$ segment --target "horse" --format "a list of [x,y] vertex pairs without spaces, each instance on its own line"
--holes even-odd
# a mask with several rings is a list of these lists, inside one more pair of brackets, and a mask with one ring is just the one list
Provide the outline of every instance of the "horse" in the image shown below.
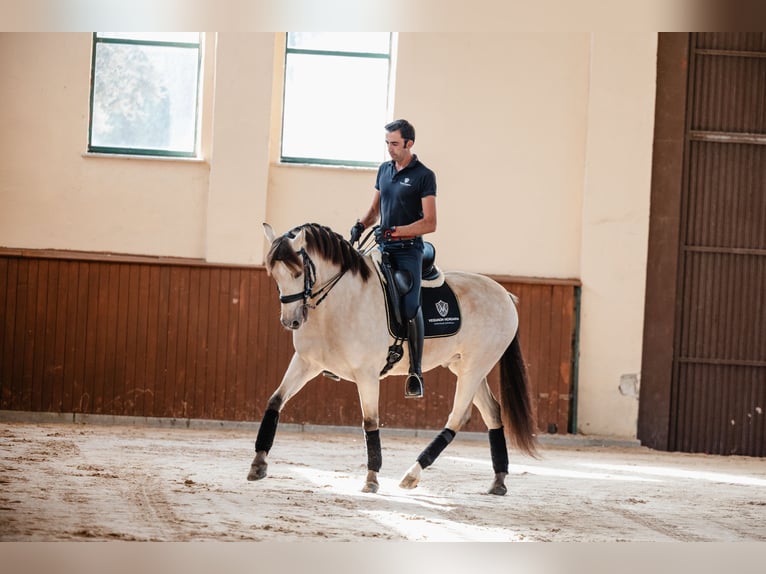
[[[376,493],[379,487],[378,476],[382,463],[379,423],[379,383],[385,376],[407,374],[408,362],[406,356],[383,373],[392,338],[387,327],[386,294],[372,254],[356,248],[350,242],[328,227],[314,223],[305,223],[278,237],[269,223],[264,223],[264,232],[270,246],[266,259],[266,271],[276,282],[280,296],[280,319],[282,326],[292,332],[294,353],[279,386],[269,398],[255,441],[255,456],[246,479],[259,480],[267,476],[267,457],[273,445],[280,413],[287,402],[311,380],[322,373],[354,382],[358,389],[367,454],[367,474],[361,492]],[[506,438],[522,452],[537,457],[537,439],[529,384],[518,336],[518,317],[515,298],[498,283],[484,275],[464,272],[443,272],[444,278],[458,300],[462,316],[460,328],[453,336],[425,339],[422,361],[423,373],[441,364],[457,376],[453,406],[443,429],[422,452],[400,481],[400,488],[413,489],[420,483],[422,471],[433,463],[470,417],[473,403],[487,426],[494,477],[488,494],[506,495],[505,479],[508,473],[508,451]],[[494,397],[487,380],[488,374],[499,361],[500,365],[500,402]]]

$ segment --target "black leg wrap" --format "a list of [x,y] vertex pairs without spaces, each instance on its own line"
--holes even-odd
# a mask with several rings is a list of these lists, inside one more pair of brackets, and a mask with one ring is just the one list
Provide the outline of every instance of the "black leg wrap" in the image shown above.
[[456,433],[448,428],[444,428],[425,449],[418,458],[417,461],[421,466],[424,469],[431,465],[454,438]]
[[382,456],[380,436],[380,432],[379,429],[374,431],[365,431],[366,445],[368,461],[367,469],[372,471],[379,472],[382,465]]
[[272,409],[266,409],[259,429],[255,443],[255,452],[264,451],[269,452],[272,447],[278,423],[279,415],[279,411]]
[[490,429],[488,433],[490,446],[493,469],[495,473],[507,473],[509,463],[507,447],[503,426],[498,429]]

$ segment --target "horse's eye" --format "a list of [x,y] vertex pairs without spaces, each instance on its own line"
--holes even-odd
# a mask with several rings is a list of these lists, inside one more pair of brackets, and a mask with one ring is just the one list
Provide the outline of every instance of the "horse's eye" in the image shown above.
[[301,272],[299,271],[297,271],[293,273],[293,278],[297,279],[298,278],[301,276]]

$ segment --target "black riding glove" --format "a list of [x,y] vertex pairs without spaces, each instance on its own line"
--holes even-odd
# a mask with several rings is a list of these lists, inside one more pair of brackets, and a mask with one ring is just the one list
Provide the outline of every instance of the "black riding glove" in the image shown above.
[[365,227],[361,222],[362,221],[357,221],[351,229],[350,234],[350,241],[352,244],[358,242],[360,239]]
[[375,227],[375,239],[378,244],[382,244],[383,243],[391,240],[394,228],[384,228],[381,226]]

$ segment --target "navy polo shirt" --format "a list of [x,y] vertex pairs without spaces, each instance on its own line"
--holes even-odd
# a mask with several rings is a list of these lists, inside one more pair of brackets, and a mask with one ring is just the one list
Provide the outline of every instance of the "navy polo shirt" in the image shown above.
[[375,188],[380,191],[380,204],[381,224],[383,228],[406,225],[422,219],[423,215],[421,198],[437,194],[435,173],[418,160],[414,153],[411,161],[405,168],[397,173],[394,160],[381,164],[378,171]]

